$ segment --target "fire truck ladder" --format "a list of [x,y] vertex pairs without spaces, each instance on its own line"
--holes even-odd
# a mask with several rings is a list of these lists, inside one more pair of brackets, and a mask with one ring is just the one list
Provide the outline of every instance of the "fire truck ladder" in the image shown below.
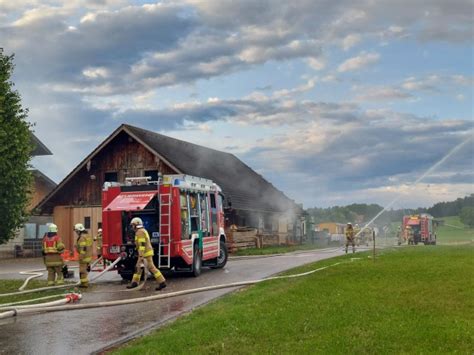
[[170,268],[170,260],[171,220],[171,187],[168,193],[160,194],[160,212],[159,219],[160,241],[158,260],[158,267],[161,268],[161,267]]

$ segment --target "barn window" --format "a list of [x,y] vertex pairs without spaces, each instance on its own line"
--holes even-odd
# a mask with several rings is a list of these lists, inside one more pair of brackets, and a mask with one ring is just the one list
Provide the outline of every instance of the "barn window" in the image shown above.
[[85,218],[84,216],[84,228],[86,229],[90,229],[91,227],[91,218],[90,216],[86,216]]
[[104,182],[118,182],[118,173],[116,172],[106,172],[104,175]]

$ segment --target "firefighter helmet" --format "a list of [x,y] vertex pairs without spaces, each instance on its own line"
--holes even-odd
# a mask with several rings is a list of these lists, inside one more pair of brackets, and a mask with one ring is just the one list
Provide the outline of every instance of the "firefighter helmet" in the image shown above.
[[57,225],[53,223],[50,223],[48,226],[48,232],[51,233],[57,233],[58,229]]
[[85,231],[85,229],[83,225],[84,224],[78,223],[74,225],[74,230],[80,232]]
[[98,231],[98,233],[102,233],[102,228],[99,228]]
[[351,222],[347,222],[348,227],[349,226],[352,226],[352,223]]
[[141,218],[137,217],[135,217],[131,220],[130,225],[135,226],[143,226],[143,222]]

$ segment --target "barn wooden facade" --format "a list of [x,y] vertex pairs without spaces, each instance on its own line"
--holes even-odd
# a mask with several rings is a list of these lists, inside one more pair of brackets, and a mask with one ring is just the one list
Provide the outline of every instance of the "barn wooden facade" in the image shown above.
[[43,214],[52,214],[67,247],[71,249],[74,242],[72,227],[75,223],[82,223],[95,235],[101,226],[101,192],[104,182],[109,181],[124,182],[126,177],[149,176],[156,178],[158,174],[186,174],[208,178],[220,185],[226,197],[226,208],[227,226],[234,224],[281,232],[283,240],[293,232],[296,217],[301,211],[300,207],[233,155],[179,140],[129,125],[121,125],[100,145],[75,168],[36,208]]

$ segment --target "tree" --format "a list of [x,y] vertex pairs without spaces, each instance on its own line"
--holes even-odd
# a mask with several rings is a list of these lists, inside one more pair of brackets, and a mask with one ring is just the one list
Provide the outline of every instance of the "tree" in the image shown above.
[[460,219],[462,223],[469,226],[470,227],[474,227],[474,207],[470,207],[466,206],[461,209],[460,215]]
[[32,177],[29,170],[32,147],[30,132],[31,124],[26,121],[28,111],[22,108],[20,95],[14,88],[14,84],[10,79],[14,68],[13,55],[7,56],[0,48],[0,214],[1,218],[0,225],[0,244],[5,243],[15,235],[15,231],[22,226],[28,217],[26,211],[30,198],[32,182]]

